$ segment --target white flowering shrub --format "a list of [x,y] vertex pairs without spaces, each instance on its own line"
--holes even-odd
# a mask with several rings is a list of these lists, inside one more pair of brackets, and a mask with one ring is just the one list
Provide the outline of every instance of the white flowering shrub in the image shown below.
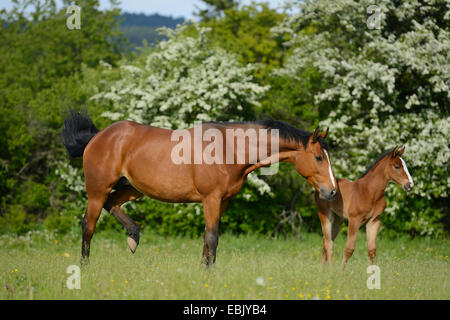
[[[389,186],[387,191],[388,205],[384,219],[396,229],[424,235],[438,234],[443,231],[440,220],[444,214],[448,214],[448,189],[450,185],[449,169],[450,83],[450,2],[444,0],[406,1],[393,2],[389,1],[318,0],[314,1],[296,1],[294,7],[299,9],[272,32],[286,35],[289,39],[286,45],[292,47],[292,54],[278,74],[298,78],[306,68],[314,67],[319,73],[323,87],[313,94],[323,120],[320,125],[330,127],[330,134],[327,139],[334,147],[332,161],[337,177],[356,179],[381,152],[396,145],[406,145],[405,159],[416,185],[411,194],[407,196],[403,190]],[[375,9],[367,10],[375,4]]]
[[97,93],[92,99],[101,99],[110,101],[113,107],[110,111],[106,112],[102,115],[114,121],[121,119],[127,119],[139,122],[167,128],[177,129],[189,127],[196,121],[223,120],[244,120],[246,116],[251,115],[252,109],[268,88],[253,82],[252,73],[254,69],[253,65],[241,66],[233,55],[220,48],[212,46],[207,36],[208,29],[194,26],[197,32],[194,36],[186,33],[188,25],[182,25],[175,30],[162,28],[159,32],[168,37],[168,41],[163,41],[141,58],[129,63],[124,63],[121,67],[121,79],[111,85],[109,90]]

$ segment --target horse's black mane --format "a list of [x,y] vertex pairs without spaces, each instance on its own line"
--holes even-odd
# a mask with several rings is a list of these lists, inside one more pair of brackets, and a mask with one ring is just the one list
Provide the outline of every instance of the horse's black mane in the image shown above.
[[[216,122],[212,121],[208,123],[215,123],[223,125],[244,124],[253,124],[260,125],[268,129],[278,129],[280,137],[288,141],[294,140],[297,144],[301,142],[305,149],[309,140],[309,139],[313,133],[303,130],[297,128],[282,121],[279,121],[270,119],[268,120],[259,120],[247,122]],[[329,151],[329,146],[325,140],[320,135],[318,140],[322,148]]]
[[380,155],[378,156],[374,162],[367,167],[365,171],[359,178],[360,179],[364,177],[376,164],[386,156],[392,152],[393,148],[392,148],[385,151]]

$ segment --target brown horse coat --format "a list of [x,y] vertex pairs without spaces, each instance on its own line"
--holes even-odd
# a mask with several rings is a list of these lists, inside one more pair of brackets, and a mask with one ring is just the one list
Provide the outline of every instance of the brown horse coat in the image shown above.
[[[200,124],[202,132],[213,129],[223,137],[222,148],[214,150],[216,154],[222,152],[224,158],[231,157],[234,163],[195,163],[196,146],[195,135],[195,128],[188,129],[191,149],[189,163],[174,163],[174,151],[180,141],[173,138],[175,131],[144,125],[129,121],[122,121],[114,123],[102,131],[98,131],[87,116],[72,113],[65,121],[65,130],[63,134],[69,155],[76,156],[83,154],[83,164],[88,202],[86,213],[82,223],[83,231],[82,260],[86,260],[89,255],[90,241],[95,230],[95,226],[103,207],[112,213],[127,229],[129,236],[127,241],[133,253],[139,243],[139,227],[119,208],[123,203],[136,199],[144,195],[166,202],[203,202],[205,229],[203,257],[207,265],[215,260],[218,237],[218,224],[230,198],[240,191],[247,175],[254,170],[281,161],[292,162],[298,171],[325,199],[332,199],[335,194],[335,180],[326,150],[325,138],[328,130],[320,135],[318,127],[314,133],[309,133],[278,121],[267,121],[243,123],[206,123]],[[253,128],[258,136],[257,142],[251,142],[249,137],[244,136],[244,143],[240,144],[239,139],[229,139],[226,130],[242,130],[246,131]],[[274,153],[269,147],[265,156],[259,152],[262,147],[261,141],[278,143],[278,150]],[[212,140],[200,142],[200,152],[205,152]],[[245,155],[245,161],[238,162],[239,151]],[[257,154],[255,161],[250,161],[250,154]],[[230,157],[228,147],[237,152]],[[278,136],[269,131],[276,129]]]

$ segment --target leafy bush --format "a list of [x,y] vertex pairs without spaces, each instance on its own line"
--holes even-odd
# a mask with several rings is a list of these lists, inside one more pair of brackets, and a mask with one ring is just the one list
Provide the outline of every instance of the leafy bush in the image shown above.
[[3,231],[7,231],[13,233],[20,234],[24,234],[31,230],[35,227],[35,220],[33,216],[28,214],[27,213],[22,205],[17,204],[15,205],[8,205],[6,209],[6,213],[2,216],[0,216],[0,225]]
[[[449,132],[450,64],[449,54],[450,50],[449,10],[447,1],[426,1],[426,7],[420,2],[394,2],[382,1],[376,5],[379,11],[380,29],[369,29],[367,24],[370,19],[367,10],[373,1],[335,1],[317,0],[298,3],[299,13],[288,18],[274,30],[279,34],[289,34],[290,41],[286,44],[294,50],[283,68],[276,72],[281,76],[289,76],[294,79],[313,66],[319,74],[322,87],[312,87],[314,100],[319,109],[321,125],[330,127],[329,140],[333,146],[332,161],[337,176],[354,179],[383,151],[396,145],[406,145],[405,160],[416,184],[408,199],[393,188],[387,188],[388,205],[382,218],[386,225],[397,231],[406,231],[412,234],[433,235],[442,234],[442,216],[449,212],[448,201],[440,201],[448,198],[450,166]],[[394,216],[398,223],[393,223]]]

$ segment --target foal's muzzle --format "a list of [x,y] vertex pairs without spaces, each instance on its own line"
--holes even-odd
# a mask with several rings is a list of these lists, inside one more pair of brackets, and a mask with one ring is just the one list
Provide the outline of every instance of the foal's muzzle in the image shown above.
[[407,183],[403,186],[403,187],[406,192],[410,192],[413,188],[414,187],[414,183],[413,182],[409,182]]
[[322,198],[328,201],[333,201],[336,196],[337,192],[334,188],[329,191],[323,188],[320,188],[320,193]]

